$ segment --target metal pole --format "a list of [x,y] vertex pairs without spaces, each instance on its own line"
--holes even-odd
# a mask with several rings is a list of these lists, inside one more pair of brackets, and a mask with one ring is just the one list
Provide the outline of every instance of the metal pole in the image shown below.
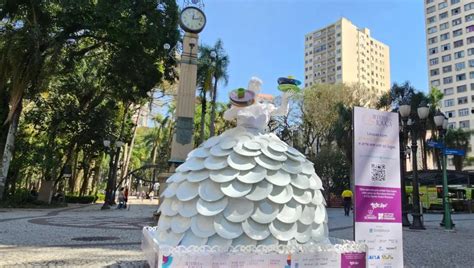
[[412,213],[413,219],[412,223],[409,228],[412,229],[425,229],[423,222],[421,218],[420,210],[420,206],[419,189],[418,183],[417,160],[417,136],[418,128],[417,124],[423,124],[419,121],[414,123],[411,127],[412,151],[412,165],[413,179],[412,183],[413,189],[413,209]]
[[400,140],[400,162],[401,160],[400,167],[401,190],[402,206],[402,226],[410,226],[410,223],[408,217],[407,206],[408,202],[406,194],[406,180],[405,182],[406,174],[406,150],[405,139],[407,136],[407,130],[406,132],[407,124],[407,119],[402,119],[402,134]]
[[443,135],[443,188],[443,196],[444,218],[444,223],[443,221],[446,230],[450,230],[452,229],[454,224],[452,222],[450,210],[449,197],[448,185],[447,172],[447,157],[445,151],[445,135]]

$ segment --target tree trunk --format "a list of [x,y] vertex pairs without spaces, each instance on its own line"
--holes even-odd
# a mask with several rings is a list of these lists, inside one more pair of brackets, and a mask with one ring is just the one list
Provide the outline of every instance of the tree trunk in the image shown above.
[[10,125],[8,133],[7,138],[2,156],[2,161],[0,164],[0,200],[4,200],[5,186],[6,180],[11,161],[13,157],[15,140],[22,108],[22,99],[21,99],[17,109],[14,113]]
[[101,167],[102,165],[103,155],[100,155],[98,159],[96,159],[94,167],[94,174],[93,179],[91,183],[91,187],[89,193],[87,194],[91,195],[95,195],[97,192],[97,184],[100,178],[101,173],[102,171]]
[[204,88],[202,89],[201,98],[201,112],[200,131],[200,135],[198,143],[200,144],[204,141],[205,129],[205,119],[207,107],[206,92]]
[[214,85],[212,95],[211,105],[210,124],[210,137],[213,137],[215,134],[215,126],[216,108],[217,89],[217,85],[218,81],[217,77],[214,77]]
[[79,155],[79,151],[76,150],[74,154],[73,164],[71,177],[69,177],[68,184],[68,189],[70,194],[73,194],[75,189],[76,179],[78,175],[78,170],[77,168]]
[[91,162],[90,157],[88,157],[83,160],[84,164],[84,172],[82,184],[80,188],[79,195],[80,196],[84,196],[87,190],[89,183],[89,176],[91,164],[89,163]]

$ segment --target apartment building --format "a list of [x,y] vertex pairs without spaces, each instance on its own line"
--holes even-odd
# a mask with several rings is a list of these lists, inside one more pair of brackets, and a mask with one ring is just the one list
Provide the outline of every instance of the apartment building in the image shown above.
[[371,37],[369,28],[359,28],[346,18],[342,18],[336,22],[325,27],[306,34],[305,39],[305,86],[307,87],[317,83],[358,83],[370,91],[378,94],[387,91],[390,87],[390,54],[389,47],[383,43]]
[[[445,94],[441,104],[442,110],[449,118],[449,127],[471,129],[474,125],[474,34],[474,1],[470,0],[425,0],[425,16],[427,51],[427,60],[429,81],[430,87],[435,87],[439,89]],[[474,141],[471,137],[471,145]]]

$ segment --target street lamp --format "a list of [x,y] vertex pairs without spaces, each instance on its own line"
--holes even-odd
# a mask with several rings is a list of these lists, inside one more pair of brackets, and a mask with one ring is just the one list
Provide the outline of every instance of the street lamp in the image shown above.
[[443,218],[440,225],[445,227],[446,230],[451,230],[455,226],[452,221],[450,209],[449,198],[448,184],[447,173],[447,157],[445,153],[446,144],[445,142],[446,134],[448,123],[448,118],[442,113],[438,110],[434,117],[435,125],[437,126],[440,136],[442,140],[442,150],[443,184],[443,207],[444,211]]
[[400,136],[400,164],[401,186],[402,208],[402,226],[406,227],[410,226],[410,222],[408,218],[408,209],[407,207],[408,203],[408,199],[406,193],[406,165],[407,145],[405,142],[408,136],[407,129],[408,131],[408,117],[410,113],[410,105],[401,105],[399,108],[399,112],[402,122]]
[[114,196],[116,181],[117,173],[117,169],[120,152],[121,147],[125,144],[121,140],[116,141],[112,144],[111,140],[104,140],[103,143],[109,153],[110,157],[109,166],[109,170],[106,190],[106,194],[103,206],[102,205],[101,209],[110,209],[110,206],[114,204],[115,194]]
[[421,216],[420,210],[421,212],[419,193],[418,177],[417,162],[417,150],[418,146],[417,143],[418,137],[425,123],[425,121],[429,114],[429,109],[425,102],[421,102],[417,110],[417,115],[411,115],[411,109],[410,105],[405,103],[399,107],[400,114],[402,118],[406,124],[410,132],[412,155],[412,167],[413,179],[412,183],[413,189],[413,209],[412,213],[413,219],[409,229],[425,229]]

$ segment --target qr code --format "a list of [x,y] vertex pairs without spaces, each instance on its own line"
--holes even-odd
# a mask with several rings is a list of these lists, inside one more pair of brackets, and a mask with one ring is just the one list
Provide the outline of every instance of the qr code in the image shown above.
[[371,180],[374,181],[385,181],[386,179],[386,168],[385,164],[377,164],[371,163]]

